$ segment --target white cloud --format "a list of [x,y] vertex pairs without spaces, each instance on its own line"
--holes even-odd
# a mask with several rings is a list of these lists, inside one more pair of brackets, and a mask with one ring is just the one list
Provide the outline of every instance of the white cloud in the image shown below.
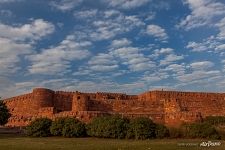
[[157,60],[160,55],[174,54],[172,53],[174,53],[174,49],[170,48],[162,48],[154,50],[154,53],[150,55],[150,57],[156,60]]
[[8,3],[15,2],[24,1],[22,0],[0,0],[0,3]]
[[190,89],[189,85],[192,85],[201,89],[205,88],[208,86],[210,86],[214,88],[215,89],[220,88],[220,87],[216,85],[222,81],[220,80],[225,78],[224,77],[221,71],[219,70],[214,69],[215,64],[213,62],[209,61],[197,61],[190,64],[174,67],[177,68],[177,69],[182,71],[179,75],[178,73],[174,75],[174,79],[176,79],[179,81],[177,85],[177,87],[189,87]]
[[178,80],[182,82],[192,82],[198,80],[209,79],[210,77],[214,77],[220,75],[220,71],[216,70],[204,71],[206,70],[199,70],[201,71],[195,70],[197,71],[194,71],[191,73],[184,74],[180,76],[177,77]]
[[165,71],[171,71],[175,73],[177,74],[175,76],[179,75],[183,75],[184,74],[186,70],[186,66],[183,64],[171,64],[165,68]]
[[54,32],[55,27],[54,26],[54,25],[48,22],[43,20],[44,19],[37,19],[33,21],[32,20],[31,24],[25,24],[21,26],[17,26],[15,27],[3,24],[0,24],[0,37],[12,39],[18,41],[23,41],[27,40],[31,41],[38,40],[45,36]]
[[66,87],[73,86],[75,90],[76,85],[80,82],[78,80],[70,78],[61,78],[42,80],[44,79],[37,79],[22,81],[19,82],[13,81],[7,78],[0,77],[0,95],[4,98],[10,97],[27,93],[32,92],[31,90],[34,88],[41,87],[49,88],[53,90],[67,90]]
[[97,54],[99,55],[93,57],[88,61],[89,67],[91,70],[96,71],[104,72],[107,71],[107,72],[110,71],[117,69],[118,69],[119,66],[118,66],[117,62],[113,56],[109,54],[99,53],[101,54]]
[[209,61],[202,61],[198,62],[194,62],[189,65],[193,68],[191,69],[198,70],[204,70],[210,68],[214,66],[214,63]]
[[102,0],[103,2],[107,2],[109,6],[123,9],[129,9],[136,8],[142,6],[147,3],[151,1],[152,0]]
[[184,56],[180,55],[181,56],[174,54],[170,54],[168,55],[162,60],[160,60],[160,65],[167,65],[180,60],[184,59]]
[[174,50],[171,48],[163,48],[155,50],[155,53],[158,54],[168,54],[173,53]]
[[225,39],[225,17],[219,21],[216,25],[219,29],[219,31],[220,31],[218,35],[218,39],[223,40]]
[[96,40],[105,40],[110,39],[114,37],[119,34],[121,34],[125,32],[129,32],[131,30],[135,27],[139,27],[144,25],[144,24],[140,19],[135,16],[125,16],[121,14],[120,15],[113,19],[101,20],[94,21],[92,25],[93,25],[93,28],[90,34],[91,39]]
[[159,52],[159,53],[163,54],[168,53],[172,53],[173,51],[173,49],[171,48],[161,48]]
[[212,36],[211,36],[207,38],[202,40],[202,42],[196,42],[192,41],[187,44],[186,48],[191,50],[193,52],[201,52],[216,53],[221,55],[222,57],[223,55],[223,54],[225,47],[223,43],[224,43],[223,41],[219,40],[218,41],[218,37]]
[[145,81],[146,82],[148,83],[146,84],[151,84],[162,80],[165,79],[167,79],[169,77],[168,73],[159,71],[153,73],[149,72],[145,72],[144,76],[140,78],[142,79],[141,80]]
[[225,59],[223,60],[221,60],[221,62],[223,66],[223,72],[225,72]]
[[24,92],[19,91],[19,89],[15,88],[15,85],[13,81],[6,77],[4,77],[0,76],[0,84],[1,82],[0,87],[0,95],[1,99],[2,99],[14,96],[20,93],[20,94]]
[[51,0],[50,5],[62,11],[67,11],[71,10],[75,7],[79,5],[79,4],[83,2],[83,0],[60,0],[56,1],[52,1]]
[[225,51],[225,44],[220,44],[222,45],[218,45],[216,48],[216,50],[223,51]]
[[145,21],[150,21],[154,19],[156,15],[154,12],[150,12],[147,16],[146,14]]
[[94,20],[92,16],[92,18],[84,19],[89,23],[85,26],[79,26],[75,27],[76,31],[75,32],[76,35],[79,40],[87,40],[95,41],[108,40],[113,38],[126,32],[126,33],[140,27],[145,25],[145,23],[137,16],[131,15],[133,16],[127,16],[118,11],[114,10],[110,10],[106,11],[98,11],[97,15],[96,15]]
[[87,41],[79,42],[74,41],[75,37],[71,35],[70,35],[66,37],[66,39],[61,42],[58,46],[49,48],[50,49],[43,49],[41,53],[29,56],[28,59],[32,61],[32,65],[29,68],[29,72],[32,74],[51,74],[49,75],[58,74],[64,74],[68,72],[71,66],[71,62],[76,60],[80,60],[85,58],[89,56],[90,52],[86,49],[86,47],[91,45],[91,43]]
[[114,37],[115,37],[116,34],[121,33],[122,33],[124,29],[120,27],[122,26],[118,24],[119,23],[108,21],[95,21],[94,20],[93,25],[96,29],[94,32],[90,33],[91,38],[94,40],[105,40],[110,39]]
[[91,19],[97,15],[98,11],[97,9],[91,9],[91,10],[77,11],[74,12],[74,17],[77,18],[84,19],[91,18]]
[[36,19],[38,20],[33,20],[30,24],[26,24],[18,26],[12,26],[0,23],[0,43],[1,47],[0,48],[0,72],[5,75],[7,75],[10,73],[14,73],[20,69],[21,69],[20,64],[21,60],[24,59],[25,56],[33,53],[33,48],[32,43],[33,43],[37,40],[39,40],[45,36],[53,32],[54,30],[54,25],[48,22],[41,19]]
[[120,11],[112,9],[113,10],[106,10],[104,13],[104,17],[107,18],[108,18],[122,14],[120,12]]
[[131,44],[131,41],[126,38],[121,38],[123,39],[114,40],[112,41],[111,46],[112,48],[116,48],[128,46]]
[[74,88],[74,86],[69,88],[74,89],[79,89],[80,91],[87,92],[95,92],[99,91],[108,92],[127,93],[129,94],[130,93],[134,94],[142,91],[145,87],[145,85],[141,82],[126,83],[122,84],[110,81],[106,81],[102,80],[104,81],[80,81]]
[[103,72],[108,71],[106,72],[114,70],[118,68],[118,65],[107,65],[99,64],[101,65],[96,65],[90,66],[90,69],[96,71],[97,71]]
[[186,18],[182,20],[178,26],[184,28],[185,30],[189,30],[195,28],[207,25],[209,26],[213,26],[214,25],[216,20],[225,14],[225,5],[222,3],[218,2],[214,0],[186,0],[185,3],[185,4],[189,4],[188,5],[191,10],[191,14],[187,16],[186,17]]
[[1,10],[0,13],[0,15],[4,17],[8,17],[8,18],[12,16],[13,16],[13,15],[12,11],[8,10]]
[[18,64],[20,61],[20,56],[26,55],[27,54],[31,54],[32,52],[32,46],[28,44],[17,43],[9,39],[3,38],[0,37],[0,46],[1,44],[0,51],[0,74],[5,75],[6,75],[9,73],[14,73],[20,68]]
[[120,48],[113,50],[112,49],[112,53],[117,57],[119,57],[122,62],[122,64],[127,65],[131,71],[138,71],[149,70],[156,66],[155,65],[149,58],[144,56],[144,54],[142,54],[138,48],[134,47],[122,47],[124,48]]
[[166,41],[168,39],[168,35],[166,34],[165,29],[164,29],[161,27],[160,26],[151,24],[152,25],[148,25],[146,31],[147,34],[159,39],[159,40],[164,41]]
[[194,52],[200,52],[208,50],[208,47],[203,43],[198,43],[192,41],[191,43],[190,41],[186,47],[186,48],[190,49]]
[[202,41],[197,43],[197,42],[192,41],[187,44],[186,48],[190,49],[193,52],[209,52],[218,53],[222,54],[222,53],[225,48],[224,44],[223,44],[224,42],[222,40],[218,39],[218,36],[211,36],[207,38],[202,40]]

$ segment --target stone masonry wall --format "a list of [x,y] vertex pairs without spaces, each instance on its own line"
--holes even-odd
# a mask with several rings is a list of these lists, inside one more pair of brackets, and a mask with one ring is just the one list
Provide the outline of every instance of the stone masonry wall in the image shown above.
[[162,123],[169,126],[177,126],[185,122],[193,122],[200,121],[207,116],[225,116],[225,93],[212,93],[190,92],[166,91],[149,91],[136,95],[127,95],[123,93],[106,93],[102,92],[92,93],[71,92],[59,91],[54,91],[42,88],[36,88],[30,93],[14,97],[4,100],[12,115],[7,125],[10,126],[26,126],[30,121],[40,117],[47,117],[53,119],[66,116],[75,117],[85,122],[89,122],[93,117],[106,115],[119,114],[123,116],[131,118],[138,117],[147,117],[158,123]]

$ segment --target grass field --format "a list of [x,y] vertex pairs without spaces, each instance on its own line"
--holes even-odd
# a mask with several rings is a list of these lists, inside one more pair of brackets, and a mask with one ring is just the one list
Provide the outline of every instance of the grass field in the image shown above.
[[[57,137],[39,138],[32,138],[19,136],[5,135],[0,135],[0,150],[202,150],[225,150],[225,141],[220,141],[222,146],[212,147],[199,147],[200,142],[208,140],[201,140],[181,139],[173,139],[151,140],[138,141],[134,140],[121,140],[109,139],[87,138],[61,138]],[[195,146],[186,146],[182,143],[191,144]]]

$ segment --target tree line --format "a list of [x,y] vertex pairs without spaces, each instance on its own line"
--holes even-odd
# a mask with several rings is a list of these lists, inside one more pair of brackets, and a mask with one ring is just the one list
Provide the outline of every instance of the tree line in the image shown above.
[[[109,116],[98,117],[94,118],[91,122],[87,124],[83,123],[77,119],[68,117],[64,118],[58,118],[54,121],[47,118],[40,118],[33,121],[30,125],[26,127],[26,131],[27,135],[37,137],[55,136],[72,137],[95,137],[102,138],[125,139],[139,139],[143,140],[147,139],[176,138],[197,138],[218,139],[225,138],[225,130],[218,129],[218,125],[225,125],[224,122],[211,121],[220,119],[220,117],[210,117],[206,118],[203,122],[184,124],[177,128],[167,127],[161,124],[154,123],[151,119],[143,117],[136,118],[132,119],[125,118],[119,115],[113,115]],[[216,126],[215,122],[217,122]]]

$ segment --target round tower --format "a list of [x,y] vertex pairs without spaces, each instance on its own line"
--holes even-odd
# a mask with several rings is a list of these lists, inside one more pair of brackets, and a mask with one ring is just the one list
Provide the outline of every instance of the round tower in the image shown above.
[[53,101],[54,95],[54,91],[50,90],[51,89],[40,88],[36,88],[34,89],[33,90],[33,94],[35,105],[37,109],[44,107],[53,107]]

